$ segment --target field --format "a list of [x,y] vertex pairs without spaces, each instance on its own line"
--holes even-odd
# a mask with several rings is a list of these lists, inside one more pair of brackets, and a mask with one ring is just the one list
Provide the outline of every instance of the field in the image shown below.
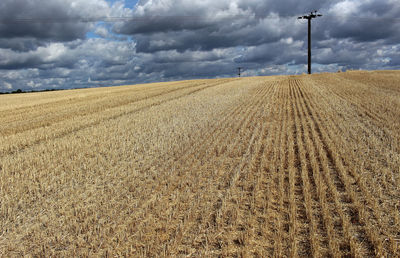
[[250,256],[267,257],[278,256],[354,257],[400,256],[400,71],[356,71],[345,73],[185,81],[142,85],[36,93],[0,96],[0,256],[190,256]]

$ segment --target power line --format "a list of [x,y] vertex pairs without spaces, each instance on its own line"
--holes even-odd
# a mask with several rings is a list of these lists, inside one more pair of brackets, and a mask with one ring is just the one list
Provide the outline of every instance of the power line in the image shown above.
[[[192,15],[156,15],[152,16],[119,16],[111,17],[113,16],[105,17],[76,17],[54,18],[49,17],[47,18],[6,18],[0,19],[0,24],[30,23],[82,23],[105,22],[123,22],[136,21],[140,22],[145,21],[153,21],[169,19],[188,20],[205,20],[209,21],[210,16]],[[276,19],[276,17],[272,17],[255,15],[216,15],[211,18],[228,19],[245,18],[268,19]]]
[[300,19],[307,19],[308,21],[308,74],[311,74],[311,20],[322,16],[321,14],[317,14],[317,10],[313,11],[315,12],[312,12],[308,15],[302,16],[297,18]]
[[[6,18],[0,19],[0,24],[41,23],[88,23],[105,22],[109,23],[124,22],[145,22],[169,19],[188,20],[206,20],[210,23],[210,16],[202,15],[155,15],[151,16],[115,16],[93,17],[76,17],[54,18],[49,17],[47,18]],[[299,15],[272,16],[258,15],[216,15],[211,18],[227,19],[248,18],[252,18],[265,20],[285,19],[293,19]],[[364,17],[348,15],[324,15],[327,17],[345,19],[356,19],[362,22],[371,22],[371,20],[381,22],[400,22],[400,18],[376,17]]]
[[363,17],[351,15],[325,15],[323,16],[331,18],[350,19],[356,19],[360,21],[361,22],[369,22],[367,23],[376,22],[400,22],[400,18],[381,17],[372,17],[374,16],[368,17]]
[[[37,18],[33,17],[27,18],[6,18],[0,19],[0,24],[7,24],[30,23],[83,23],[106,22],[114,23],[115,22],[126,22],[133,21],[138,22],[149,21],[153,21],[169,19],[190,20],[200,20],[207,19],[208,23],[211,16],[201,15],[154,15],[152,16],[114,16],[92,17],[76,17],[54,18],[50,17],[46,18]],[[400,22],[400,18],[378,17],[364,17],[348,15],[326,15],[324,16],[332,18],[351,19],[356,19],[363,22],[371,22],[371,20],[385,22]],[[261,19],[265,20],[269,19],[273,20],[278,18],[281,19],[292,19],[298,15],[273,16],[257,15],[217,15],[212,17],[213,18],[227,19],[244,18],[250,18]]]

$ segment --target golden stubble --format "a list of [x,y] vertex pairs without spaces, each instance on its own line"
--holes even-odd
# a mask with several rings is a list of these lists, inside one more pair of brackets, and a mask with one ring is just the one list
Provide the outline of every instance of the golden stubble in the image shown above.
[[396,71],[358,72],[344,73],[187,81],[116,87],[0,96],[0,256],[251,256],[266,257],[297,256],[338,257],[347,256],[366,257],[399,255],[400,222],[400,84],[400,73]]

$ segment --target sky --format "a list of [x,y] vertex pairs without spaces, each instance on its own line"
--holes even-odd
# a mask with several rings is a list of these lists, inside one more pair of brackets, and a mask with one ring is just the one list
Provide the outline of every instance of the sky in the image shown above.
[[221,0],[0,0],[0,91],[58,89],[107,86],[202,78],[235,77],[238,67],[243,67],[243,76],[257,76],[287,74],[301,74],[307,72],[307,21],[296,18],[317,9],[323,16],[312,20],[312,50],[313,72],[334,72],[352,69],[377,70],[400,68],[400,2],[394,0]]

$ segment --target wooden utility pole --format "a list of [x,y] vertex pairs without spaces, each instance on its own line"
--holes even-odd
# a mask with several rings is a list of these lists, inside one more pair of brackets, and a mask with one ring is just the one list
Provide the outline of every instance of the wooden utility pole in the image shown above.
[[238,69],[238,77],[241,77],[241,72],[243,68],[241,67],[236,68]]
[[308,74],[311,74],[311,20],[317,17],[321,17],[322,16],[321,14],[317,14],[317,10],[313,11],[315,12],[311,12],[309,15],[301,16],[303,17],[298,17],[298,19],[307,19],[308,21]]

